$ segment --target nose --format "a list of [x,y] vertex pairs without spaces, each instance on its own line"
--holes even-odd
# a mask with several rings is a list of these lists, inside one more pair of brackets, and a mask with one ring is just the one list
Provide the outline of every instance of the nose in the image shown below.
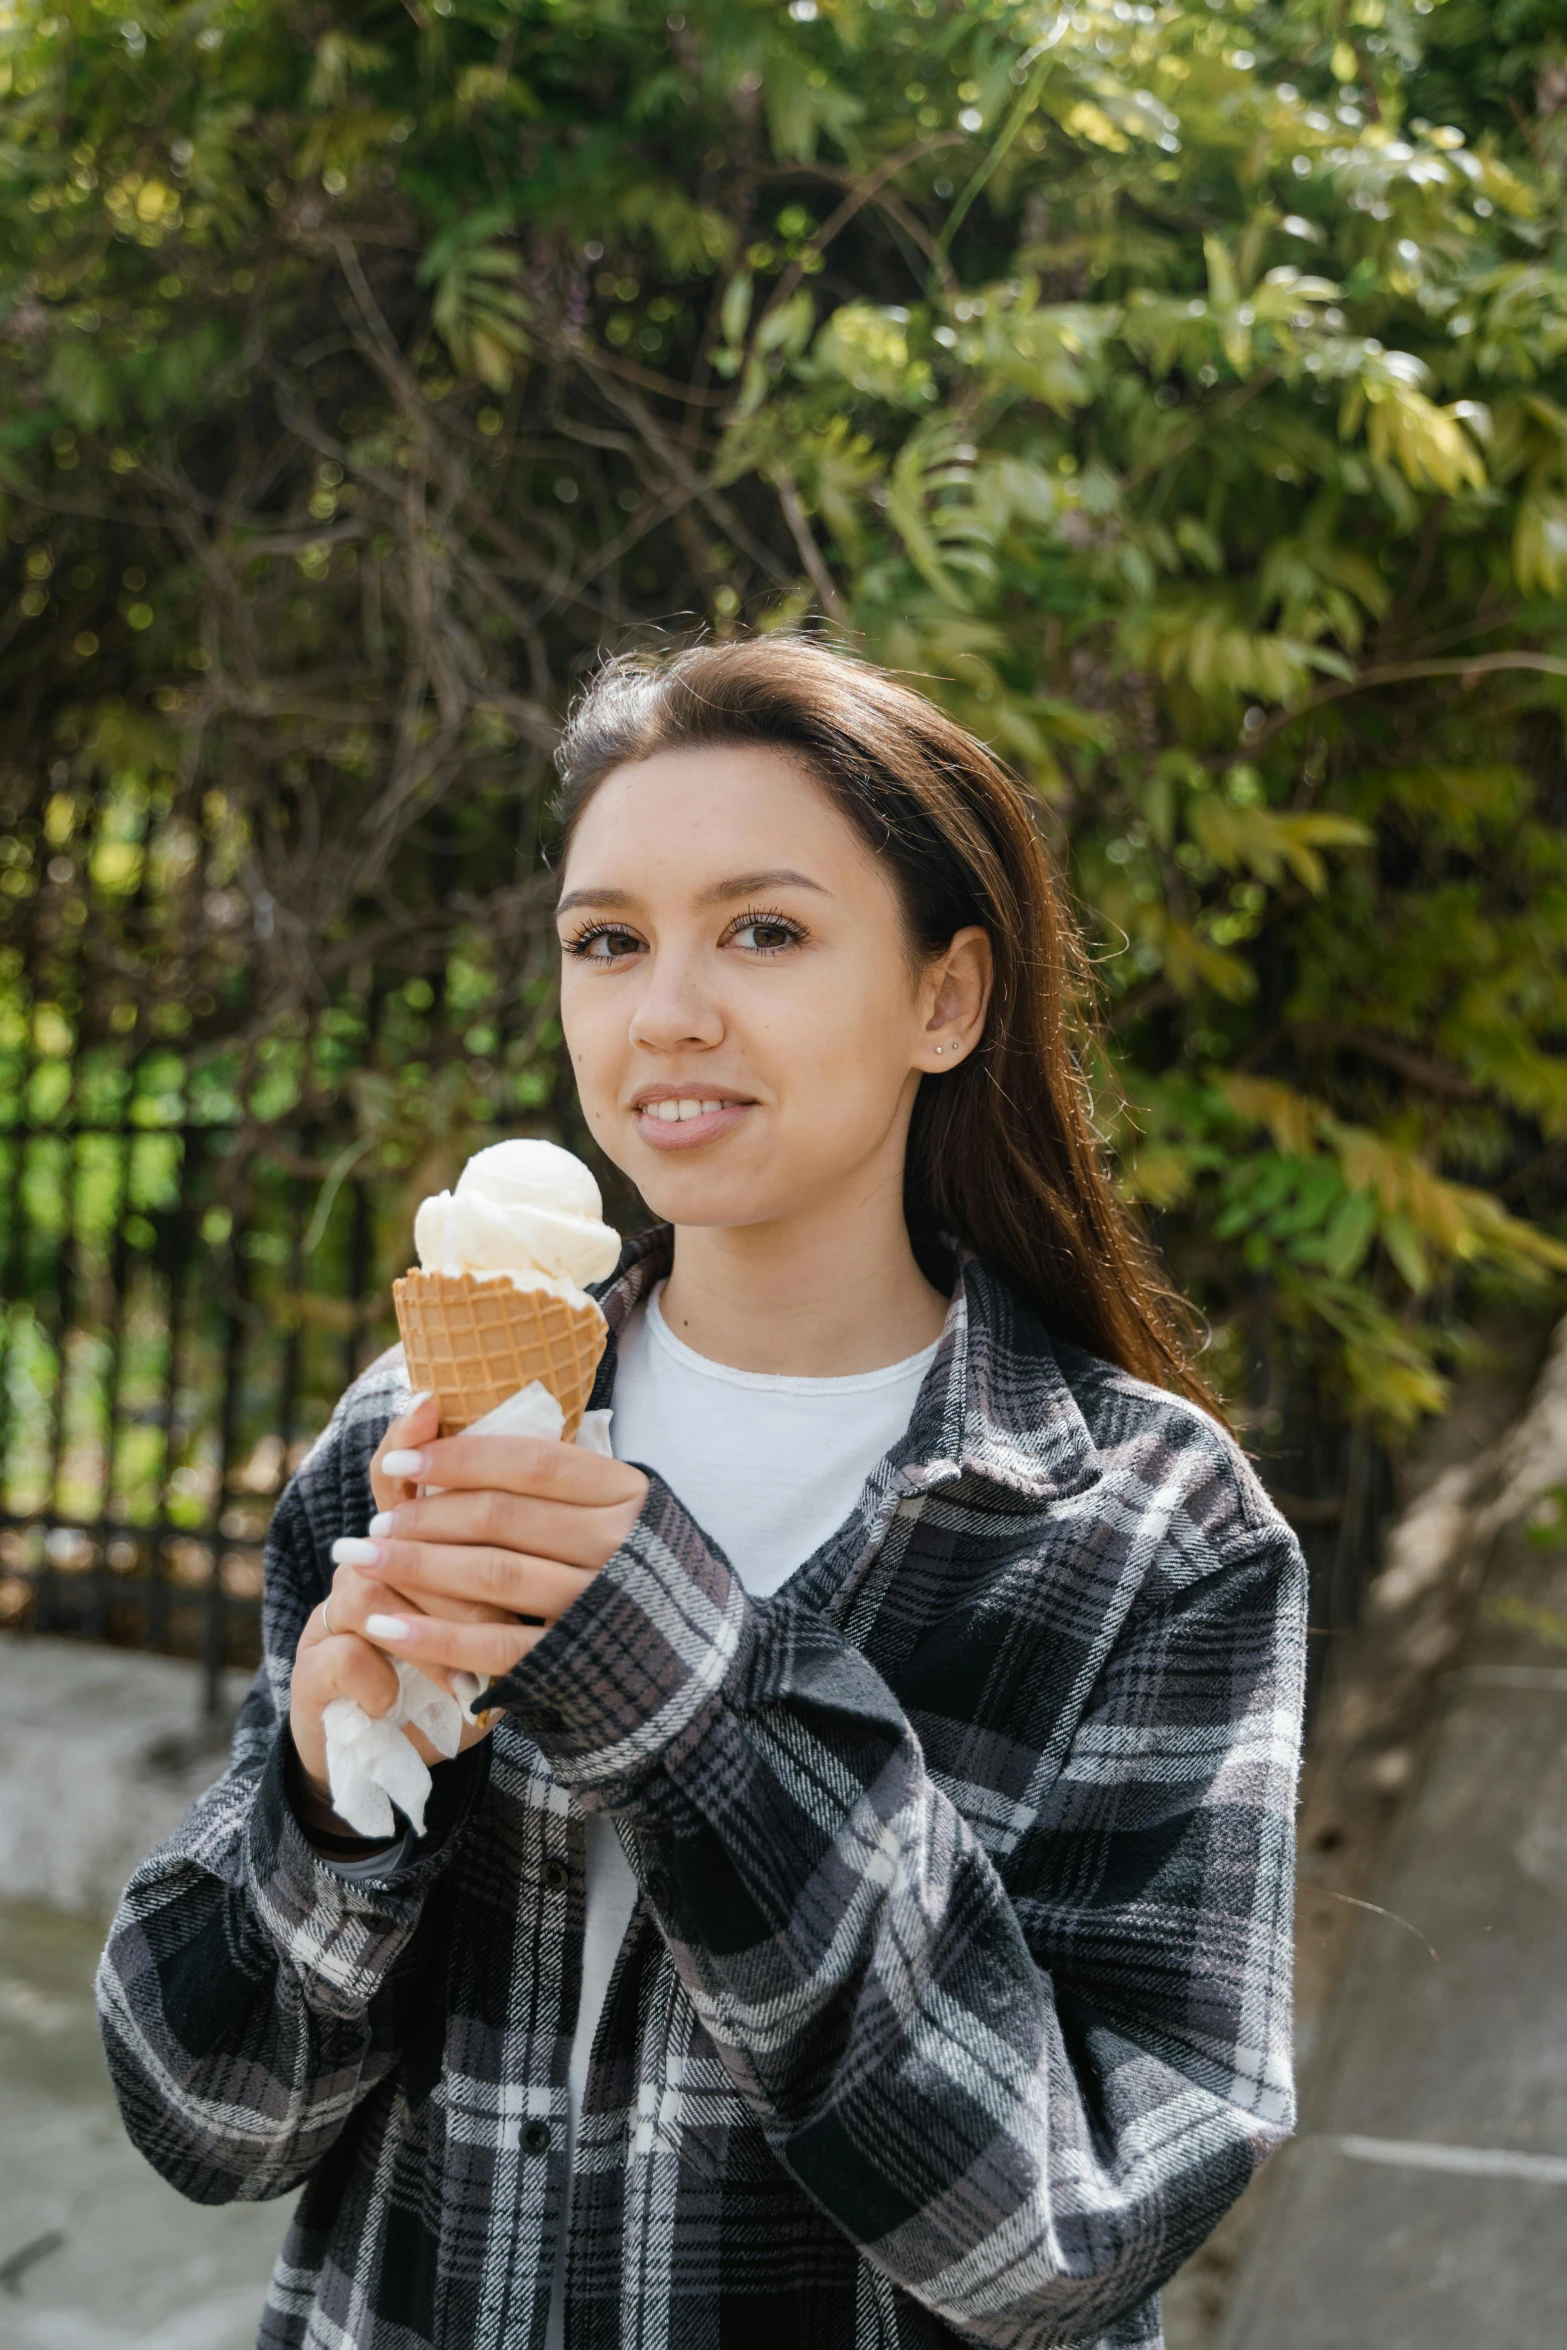
[[724,1020],[698,965],[689,958],[667,951],[650,954],[644,966],[644,980],[632,1007],[629,1031],[631,1043],[664,1054],[694,1045],[707,1048],[723,1041]]

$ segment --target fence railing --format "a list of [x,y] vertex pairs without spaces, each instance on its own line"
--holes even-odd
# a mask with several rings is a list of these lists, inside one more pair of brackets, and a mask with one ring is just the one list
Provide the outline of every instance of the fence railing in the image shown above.
[[[374,977],[303,1032],[251,1050],[242,1065],[148,1049],[127,1059],[31,1051],[0,1096],[0,1629],[70,1635],[199,1658],[209,1707],[217,1708],[224,1668],[250,1665],[258,1650],[263,1538],[279,1493],[348,1383],[396,1335],[387,1283],[407,1260],[414,1198],[485,1137],[485,1117],[515,1126],[549,1075],[536,1027],[509,1063],[502,1026],[476,1027],[471,1006],[444,1017],[424,979],[377,983]],[[1387,1463],[1372,1442],[1286,1390],[1260,1434],[1263,1470],[1299,1530],[1312,1572],[1313,1688],[1336,1640],[1354,1623],[1391,1499]]]
[[[154,1128],[63,1124],[0,1133],[0,1253],[7,1306],[0,1324],[0,1625],[199,1657],[210,1709],[217,1709],[223,1669],[253,1664],[258,1649],[263,1540],[277,1497],[345,1386],[396,1334],[386,1289],[375,1285],[379,1230],[406,1220],[403,1188],[362,1178],[345,1164],[356,1145],[311,1129],[255,1136],[234,1125],[177,1123]],[[1386,1462],[1366,1437],[1334,1431],[1304,1412],[1263,1461],[1300,1533],[1312,1571],[1312,1689],[1335,1642],[1355,1622],[1390,1497]]]
[[343,1387],[395,1333],[385,1292],[373,1290],[375,1224],[399,1208],[349,1168],[324,1132],[287,1128],[260,1135],[235,1122],[76,1120],[66,1114],[0,1131],[0,1624],[200,1656],[214,1700],[222,1668],[250,1662],[256,1652],[262,1542],[274,1502]]
[[[256,1656],[264,1534],[279,1493],[346,1385],[395,1334],[388,1282],[408,1262],[413,1202],[491,1135],[551,1122],[559,1032],[553,1021],[553,931],[530,847],[537,792],[512,774],[485,800],[428,810],[406,869],[381,874],[380,895],[278,941],[274,899],[251,878],[257,847],[237,800],[163,764],[166,745],[102,709],[84,736],[79,712],[60,721],[76,750],[40,775],[0,774],[0,1629],[74,1635],[199,1657],[213,1706],[224,1669]],[[291,802],[272,846],[293,856],[304,817]]]

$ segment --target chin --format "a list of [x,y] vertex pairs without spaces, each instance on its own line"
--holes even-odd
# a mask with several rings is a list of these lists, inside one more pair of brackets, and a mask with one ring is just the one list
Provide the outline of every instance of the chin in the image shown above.
[[694,1227],[740,1226],[765,1221],[786,1211],[791,1190],[784,1171],[775,1163],[762,1167],[746,1163],[746,1155],[727,1153],[723,1147],[696,1153],[664,1155],[636,1143],[635,1138],[619,1164],[634,1184],[651,1214],[661,1222]]
[[766,1220],[780,1211],[772,1185],[764,1186],[693,1169],[673,1173],[666,1165],[660,1164],[632,1175],[642,1198],[656,1220],[686,1227],[721,1227],[745,1225]]

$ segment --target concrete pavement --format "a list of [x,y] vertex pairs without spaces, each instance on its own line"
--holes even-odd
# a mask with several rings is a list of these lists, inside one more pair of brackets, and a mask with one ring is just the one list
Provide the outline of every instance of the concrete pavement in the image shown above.
[[[203,1735],[199,1722],[200,1676],[191,1662],[62,1639],[0,1636],[0,1896],[36,1901],[68,1914],[108,1919],[131,1869],[179,1822],[189,1804],[222,1770],[227,1740],[218,1727]],[[228,1697],[237,1706],[244,1681],[231,1675]]]
[[1504,1532],[1491,1561],[1474,1629],[1444,1687],[1403,1820],[1362,1913],[1323,2048],[1308,2075],[1301,2137],[1278,2157],[1264,2185],[1220,2340],[1224,2350],[1560,2350],[1567,2337],[1567,1562]]
[[92,1980],[109,1913],[131,1868],[178,1820],[191,1797],[217,1773],[220,1755],[198,1733],[199,1676],[191,1665],[64,1641],[0,1640],[0,2350],[252,2350],[266,2280],[286,2228],[287,2202],[208,2209],[189,2204],[164,2185],[126,2140],[108,2083],[94,2014]]
[[287,2203],[205,2209],[186,2203],[158,2179],[125,2138],[104,2070],[93,2011],[92,1978],[103,1933],[99,1924],[24,1901],[0,1901],[0,2350],[252,2350],[265,2283],[286,2225]]

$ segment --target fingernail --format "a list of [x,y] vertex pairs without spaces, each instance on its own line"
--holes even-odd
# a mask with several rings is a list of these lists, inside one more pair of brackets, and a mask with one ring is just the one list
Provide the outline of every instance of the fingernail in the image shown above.
[[383,1473],[392,1479],[413,1480],[423,1477],[428,1467],[426,1453],[418,1450],[393,1449],[382,1456],[381,1467]]
[[330,1555],[336,1565],[352,1567],[372,1567],[380,1563],[382,1554],[380,1545],[374,1541],[352,1537],[340,1537],[333,1542]]
[[402,1417],[411,1417],[433,1399],[435,1390],[425,1390],[414,1393]]
[[407,1619],[396,1615],[373,1614],[366,1619],[366,1632],[373,1639],[396,1641],[404,1639],[408,1636],[410,1628]]
[[390,1535],[393,1529],[393,1512],[378,1512],[370,1519],[368,1531],[372,1537],[385,1537]]

